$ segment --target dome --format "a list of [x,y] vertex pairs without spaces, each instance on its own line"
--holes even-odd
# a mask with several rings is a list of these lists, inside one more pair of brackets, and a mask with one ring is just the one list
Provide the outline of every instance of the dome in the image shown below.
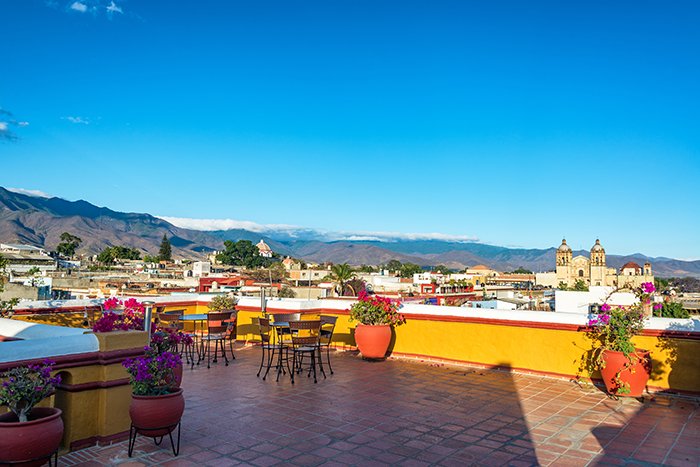
[[600,243],[599,239],[596,239],[596,241],[594,245],[591,249],[591,252],[595,252],[600,251],[604,252],[604,249]]
[[558,251],[561,252],[571,251],[571,249],[567,244],[565,238],[564,240],[563,238],[562,243],[558,248]]

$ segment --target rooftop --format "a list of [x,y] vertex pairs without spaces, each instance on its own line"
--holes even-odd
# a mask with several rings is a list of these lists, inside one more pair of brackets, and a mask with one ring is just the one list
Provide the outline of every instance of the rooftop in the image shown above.
[[187,409],[183,415],[181,453],[175,459],[166,442],[159,448],[149,439],[139,438],[133,458],[127,458],[127,442],[81,450],[62,456],[59,464],[93,466],[129,462],[133,465],[221,466],[226,465],[425,465],[461,466],[476,463],[487,465],[553,465],[636,464],[696,465],[700,455],[700,399],[660,396],[640,402],[634,399],[612,400],[593,386],[582,386],[561,379],[403,359],[392,359],[382,362],[363,361],[353,352],[337,352],[332,355],[335,373],[314,385],[311,379],[299,378],[294,386],[287,377],[263,381],[255,376],[261,358],[256,347],[239,348],[230,366],[186,368],[183,383]]

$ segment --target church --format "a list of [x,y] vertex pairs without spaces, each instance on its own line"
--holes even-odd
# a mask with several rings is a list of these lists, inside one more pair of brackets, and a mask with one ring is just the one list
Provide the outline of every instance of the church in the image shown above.
[[642,283],[655,281],[650,262],[645,262],[643,267],[631,261],[622,266],[619,271],[615,268],[607,267],[605,250],[598,239],[590,250],[590,258],[580,255],[574,257],[571,248],[564,238],[556,253],[556,283],[564,283],[571,288],[577,281],[581,280],[588,286],[635,287],[639,287]]

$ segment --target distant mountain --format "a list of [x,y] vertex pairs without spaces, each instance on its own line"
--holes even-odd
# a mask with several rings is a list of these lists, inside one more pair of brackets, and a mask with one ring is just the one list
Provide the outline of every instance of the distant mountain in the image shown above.
[[56,248],[63,232],[69,232],[84,240],[78,252],[90,254],[97,253],[107,246],[124,245],[137,248],[145,253],[157,254],[163,234],[170,238],[175,254],[191,258],[200,256],[202,252],[210,251],[221,247],[220,242],[207,233],[179,228],[162,220],[148,214],[124,213],[93,205],[83,200],[73,202],[58,198],[43,198],[12,192],[0,187],[0,241],[7,243],[25,243],[43,247],[52,250]]
[[[193,259],[202,257],[205,252],[222,249],[224,240],[249,240],[255,244],[262,238],[276,253],[315,262],[325,262],[374,265],[384,264],[392,259],[427,266],[442,264],[455,269],[482,264],[498,270],[506,271],[523,267],[537,272],[554,269],[556,249],[517,249],[466,241],[422,240],[393,239],[389,241],[370,240],[360,241],[345,240],[339,241],[319,240],[324,237],[312,229],[295,231],[293,237],[288,230],[267,230],[264,234],[242,229],[203,231],[181,228],[149,214],[119,212],[93,205],[86,201],[69,201],[59,198],[44,198],[13,192],[0,187],[0,243],[26,243],[54,250],[62,232],[69,232],[84,239],[78,253],[97,253],[107,246],[122,245],[138,248],[145,253],[157,254],[163,234],[170,238],[175,255]],[[618,268],[630,260],[641,264],[650,261],[657,276],[700,276],[700,261],[683,261],[664,257],[650,258],[642,254],[622,256],[607,254],[608,266]],[[588,256],[588,251],[577,251],[573,254]]]

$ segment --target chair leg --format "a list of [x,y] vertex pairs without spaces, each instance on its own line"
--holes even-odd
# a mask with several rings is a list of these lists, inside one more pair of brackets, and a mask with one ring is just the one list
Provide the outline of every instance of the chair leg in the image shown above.
[[270,370],[273,361],[275,356],[275,350],[277,350],[273,347],[267,349],[267,357],[268,355],[267,362],[267,367],[265,372],[263,376],[263,380],[265,380]]
[[220,344],[221,348],[225,363],[225,367],[229,365],[229,361],[226,354],[225,349],[225,343],[223,339],[220,342]]
[[234,339],[229,339],[229,345],[232,357],[232,360],[234,360],[236,359],[235,355],[233,351],[233,343]]
[[[292,368],[295,368],[296,362],[296,354],[297,352],[293,350],[292,352],[293,354],[293,361]],[[290,369],[291,381],[293,385],[294,383],[294,375],[295,371],[291,371]]]
[[261,345],[261,361],[259,369],[256,376],[259,377],[262,370],[265,359],[265,345],[263,342]]
[[318,383],[317,382],[316,371],[316,351],[314,350],[311,354],[311,365],[313,369],[314,384]]
[[330,345],[326,346],[327,355],[327,359],[326,360],[329,367],[330,373],[331,375],[334,374],[331,363],[330,354]]

